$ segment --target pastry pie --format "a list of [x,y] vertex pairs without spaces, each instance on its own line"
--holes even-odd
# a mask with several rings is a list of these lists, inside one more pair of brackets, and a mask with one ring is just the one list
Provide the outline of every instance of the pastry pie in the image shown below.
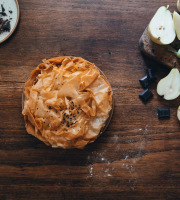
[[110,85],[104,76],[95,65],[79,57],[68,57],[64,56],[45,60],[32,72],[29,79],[25,84],[25,88],[24,92],[25,98],[22,114],[24,115],[26,129],[28,133],[36,137],[42,141],[47,145],[51,145],[53,147],[61,147],[65,149],[72,148],[76,148],[83,149],[88,143],[92,143],[101,133],[109,117],[109,114],[112,110],[112,90]]

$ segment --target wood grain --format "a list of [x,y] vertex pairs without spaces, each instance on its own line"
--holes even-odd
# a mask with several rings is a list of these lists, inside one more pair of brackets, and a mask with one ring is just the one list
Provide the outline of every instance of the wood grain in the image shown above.
[[[63,0],[59,1],[51,0],[19,0],[21,15],[20,22],[14,34],[4,43],[0,45],[0,181],[0,199],[5,200],[16,199],[20,200],[29,199],[35,200],[48,199],[125,199],[179,199],[180,193],[180,126],[176,116],[180,98],[173,101],[166,101],[157,95],[156,90],[157,81],[148,88],[154,93],[153,99],[144,105],[137,96],[143,91],[138,80],[145,75],[147,67],[156,68],[158,75],[158,80],[166,75],[169,71],[158,64],[142,56],[138,47],[138,42],[145,28],[156,11],[160,6],[169,4],[172,12],[177,3],[163,0],[157,1],[149,1],[133,0],[129,1],[117,0]],[[74,149],[70,150],[54,149],[48,147],[25,131],[23,117],[21,113],[21,100],[24,83],[33,69],[44,59],[61,55],[80,56],[94,63],[104,72],[112,86],[114,94],[115,106],[113,117],[105,133],[98,138],[96,142],[87,146],[84,150]],[[171,107],[171,118],[167,120],[157,120],[157,107]]]

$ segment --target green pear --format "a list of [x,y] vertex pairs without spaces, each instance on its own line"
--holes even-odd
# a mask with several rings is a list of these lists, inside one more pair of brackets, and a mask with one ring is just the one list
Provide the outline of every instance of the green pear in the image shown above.
[[164,96],[164,99],[168,100],[172,100],[176,98],[180,95],[180,74],[178,69],[177,68],[173,68],[168,75],[164,78],[160,80],[157,86],[157,92],[160,96]]
[[169,44],[173,42],[176,36],[176,35],[173,22],[172,16],[169,10],[168,11],[168,7],[162,6],[157,11],[151,21],[148,28],[149,35],[152,41],[156,43],[161,45],[165,45]]
[[177,3],[177,9],[179,13],[180,11],[180,0],[178,0]]
[[180,122],[180,107],[179,105],[177,112],[177,116]]
[[180,41],[180,15],[175,11],[174,10],[173,17],[174,26],[177,36],[177,37]]

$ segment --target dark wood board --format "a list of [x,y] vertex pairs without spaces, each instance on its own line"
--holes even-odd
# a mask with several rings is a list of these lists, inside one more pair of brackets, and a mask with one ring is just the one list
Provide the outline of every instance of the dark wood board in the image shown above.
[[171,50],[177,52],[180,48],[180,40],[178,40],[176,36],[175,40],[171,44],[167,45],[158,45],[151,41],[148,31],[148,26],[147,26],[141,37],[139,41],[139,46],[142,53],[154,60],[160,63],[165,66],[172,68],[173,67],[175,62],[176,62],[176,66],[180,69],[180,59],[174,54],[168,51],[169,50]]
[[[176,115],[180,98],[173,101],[166,101],[157,95],[156,90],[157,83],[151,84],[150,89],[155,95],[145,106],[137,96],[143,91],[138,80],[145,75],[147,67],[157,68],[158,80],[168,74],[169,70],[162,67],[157,63],[141,55],[138,44],[140,38],[145,28],[158,8],[163,5],[172,4],[170,8],[175,10],[176,2],[162,0],[158,1],[154,0],[150,1],[134,0],[130,1],[116,0],[63,0],[59,1],[51,0],[19,0],[21,15],[20,22],[13,36],[0,46],[0,182],[0,200],[24,199],[38,200],[71,199],[143,199],[178,199],[180,195],[180,125]],[[45,145],[32,136],[26,133],[21,108],[22,89],[31,71],[45,58],[49,58],[61,55],[80,56],[96,64],[105,74],[113,88],[115,104],[113,117],[107,130],[94,143],[89,145],[83,150],[71,150],[53,149]],[[167,107],[171,107],[171,118],[167,120],[158,120],[156,111],[158,107]]]

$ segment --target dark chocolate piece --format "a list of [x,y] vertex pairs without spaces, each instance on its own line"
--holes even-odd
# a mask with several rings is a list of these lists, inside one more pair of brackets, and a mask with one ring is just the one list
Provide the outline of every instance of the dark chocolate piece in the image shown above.
[[4,31],[8,31],[9,33],[10,29],[10,21],[8,20],[6,20],[3,25],[2,28]]
[[148,89],[147,89],[143,91],[139,96],[141,100],[145,103],[153,97],[153,93]]
[[4,32],[8,31],[9,32],[11,28],[10,23],[11,22],[7,19],[8,20],[2,20],[2,18],[0,18],[0,35],[3,31]]
[[157,110],[157,114],[159,119],[170,118],[170,109],[168,108],[158,108]]
[[4,8],[3,4],[1,4],[1,8],[3,13],[5,12],[5,8]]
[[5,16],[6,16],[8,15],[4,12],[0,12],[0,15]]
[[145,89],[149,86],[149,82],[147,76],[148,75],[145,76],[140,79],[139,80],[139,81],[144,89]]
[[2,19],[4,18],[0,18],[0,26],[2,24],[4,20]]
[[155,70],[148,68],[147,71],[147,76],[150,83],[151,81],[151,83],[156,81],[157,80],[157,76]]

